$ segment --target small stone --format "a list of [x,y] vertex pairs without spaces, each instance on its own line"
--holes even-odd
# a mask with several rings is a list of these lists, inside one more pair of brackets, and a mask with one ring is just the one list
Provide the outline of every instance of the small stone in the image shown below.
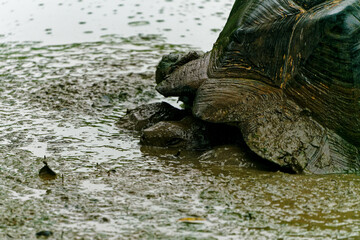
[[52,231],[42,230],[44,231],[37,232],[36,235],[37,238],[47,238],[53,235],[53,232]]

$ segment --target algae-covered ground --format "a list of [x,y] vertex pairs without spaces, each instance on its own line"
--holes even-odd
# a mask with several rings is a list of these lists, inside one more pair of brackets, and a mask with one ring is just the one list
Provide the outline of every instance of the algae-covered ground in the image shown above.
[[[140,146],[138,134],[117,127],[116,122],[128,109],[145,103],[165,100],[154,91],[154,69],[162,55],[173,51],[182,52],[202,48],[201,44],[171,44],[165,32],[160,35],[145,34],[130,36],[108,34],[93,41],[86,40],[78,43],[46,44],[47,38],[43,42],[15,41],[5,34],[0,49],[0,239],[35,239],[39,238],[58,239],[358,239],[360,235],[360,177],[356,175],[295,175],[279,172],[268,171],[251,163],[251,157],[233,146],[222,146],[207,152],[193,152],[169,150]],[[45,155],[49,166],[57,173],[57,179],[50,181],[42,180],[37,174],[44,165],[42,160]],[[219,5],[229,11],[228,1],[209,1],[183,1],[189,9],[209,5]],[[157,1],[169,10],[172,4],[180,4],[175,1]],[[217,9],[209,13],[219,20],[225,21]],[[139,19],[129,11],[136,19],[128,18],[129,30]],[[161,18],[156,24],[166,23],[170,13]],[[191,19],[196,18],[189,12],[180,12]],[[213,32],[210,26],[206,28],[211,37]],[[176,99],[169,99],[169,103],[176,104]],[[184,42],[190,41],[185,32]],[[2,1],[4,7],[10,2]],[[200,22],[205,24],[206,20],[201,18]],[[39,8],[47,7],[45,2]],[[176,17],[177,9],[172,12]],[[148,26],[153,26],[150,19]],[[129,2],[119,1],[125,5]]]

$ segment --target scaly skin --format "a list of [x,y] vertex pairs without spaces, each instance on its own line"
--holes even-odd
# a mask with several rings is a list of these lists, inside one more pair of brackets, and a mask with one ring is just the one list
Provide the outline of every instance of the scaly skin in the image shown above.
[[192,110],[194,116],[209,122],[233,124],[239,127],[248,146],[258,155],[281,166],[290,168],[297,172],[316,173],[336,173],[360,171],[360,50],[360,0],[355,0],[236,0],[227,22],[212,50],[200,58],[189,62],[168,73],[164,80],[158,83],[157,90],[165,96],[188,96],[194,99]]

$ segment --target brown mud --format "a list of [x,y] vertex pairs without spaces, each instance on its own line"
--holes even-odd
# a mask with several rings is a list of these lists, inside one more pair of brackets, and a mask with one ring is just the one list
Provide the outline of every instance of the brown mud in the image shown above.
[[[155,92],[154,69],[162,56],[171,52],[186,52],[192,47],[167,44],[162,37],[151,35],[131,37],[110,36],[103,37],[99,42],[45,46],[37,42],[1,43],[0,71],[0,239],[34,239],[48,235],[50,239],[358,239],[360,235],[360,179],[358,175],[295,175],[279,172],[272,172],[253,164],[250,157],[234,146],[223,146],[204,152],[166,150],[154,147],[139,147],[139,136],[115,125],[119,118],[124,115],[127,109],[149,102],[158,102],[164,100]],[[43,166],[44,154],[49,165],[58,177],[50,182],[39,179],[39,171]],[[197,225],[180,219],[204,219]],[[173,105],[177,100],[169,100]]]

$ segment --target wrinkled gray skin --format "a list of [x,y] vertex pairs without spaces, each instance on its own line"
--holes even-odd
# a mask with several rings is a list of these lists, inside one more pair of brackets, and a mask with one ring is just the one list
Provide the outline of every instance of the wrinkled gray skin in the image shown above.
[[178,109],[165,102],[155,103],[140,106],[132,110],[128,110],[126,115],[120,119],[117,123],[118,126],[127,129],[139,131],[148,128],[161,121],[178,121],[182,119],[189,114],[187,111]]
[[199,120],[189,115],[180,121],[162,121],[150,127],[143,130],[141,138],[141,144],[148,145],[163,147],[172,147],[188,149],[199,149],[207,147],[210,143],[208,137],[206,136],[208,131],[207,127]]
[[160,121],[152,126],[142,130],[140,144],[146,145],[184,149],[195,150],[202,150],[211,148],[218,145],[229,144],[234,144],[241,141],[241,134],[232,134],[239,131],[236,128],[222,124],[214,124],[203,121],[191,115],[185,117],[179,121]]
[[142,145],[163,147],[180,149],[199,150],[209,149],[216,145],[229,144],[234,144],[242,140],[239,134],[231,134],[238,131],[236,128],[222,124],[214,124],[206,122],[194,117],[188,110],[180,110],[164,102],[143,105],[128,111],[124,117],[120,118],[117,124],[119,127],[131,130],[140,131],[141,137],[140,141]]
[[360,2],[355,0],[334,1],[330,0],[252,0],[248,1],[236,0],[227,23],[211,51],[194,59],[178,56],[174,62],[170,56],[162,59],[157,70],[157,90],[165,96],[176,96],[188,100],[187,104],[191,108],[193,116],[207,122],[227,124],[237,127],[241,132],[247,145],[257,155],[281,167],[289,168],[298,173],[342,173],[359,171],[360,167],[360,108],[357,96],[359,96],[360,51],[356,51],[360,43]]

